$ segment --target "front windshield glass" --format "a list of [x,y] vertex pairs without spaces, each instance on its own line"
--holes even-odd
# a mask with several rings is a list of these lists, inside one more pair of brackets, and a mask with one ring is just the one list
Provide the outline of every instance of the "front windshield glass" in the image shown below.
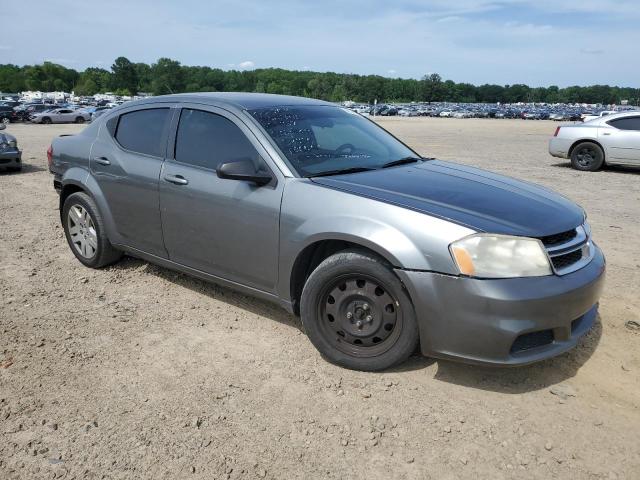
[[419,156],[385,131],[359,114],[340,107],[324,106],[281,106],[253,110],[249,112],[261,125],[275,142],[299,175],[307,177],[326,174],[339,173],[343,170],[376,169],[395,161]]

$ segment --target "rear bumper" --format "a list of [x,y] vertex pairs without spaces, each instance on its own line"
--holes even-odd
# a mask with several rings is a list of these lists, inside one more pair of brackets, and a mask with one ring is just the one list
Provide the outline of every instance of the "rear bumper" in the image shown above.
[[552,137],[549,143],[549,151],[550,155],[560,158],[569,158],[569,151],[573,143],[572,140],[556,137]]
[[412,297],[418,320],[422,353],[427,356],[452,359],[471,363],[508,366],[529,364],[555,356],[574,347],[578,341],[594,324],[597,314],[597,304],[604,283],[605,271],[605,260],[600,248],[596,248],[594,259],[582,269],[568,275],[509,279],[485,280],[444,275],[436,273],[396,270]]

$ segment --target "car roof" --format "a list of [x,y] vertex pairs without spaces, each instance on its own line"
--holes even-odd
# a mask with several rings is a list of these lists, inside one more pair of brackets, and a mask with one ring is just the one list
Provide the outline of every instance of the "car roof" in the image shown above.
[[138,104],[142,104],[172,102],[188,102],[209,104],[216,105],[229,105],[244,110],[282,106],[336,106],[332,103],[314,99],[302,97],[261,93],[229,92],[202,92],[200,93],[190,93],[166,95],[148,98],[124,104],[128,107]]
[[632,111],[619,112],[612,114],[602,116],[598,116],[595,118],[587,121],[582,124],[584,125],[601,125],[615,119],[622,118],[630,116],[640,116],[640,110],[630,110]]

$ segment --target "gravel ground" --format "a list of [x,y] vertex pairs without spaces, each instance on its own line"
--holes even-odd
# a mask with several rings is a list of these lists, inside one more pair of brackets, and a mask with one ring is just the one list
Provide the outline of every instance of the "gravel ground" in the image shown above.
[[394,370],[374,375],[344,370],[325,363],[301,331],[298,319],[271,305],[131,258],[100,271],[85,269],[71,254],[59,225],[56,194],[46,167],[45,151],[53,135],[77,132],[82,126],[11,125],[8,131],[18,137],[27,164],[22,174],[0,174],[0,479],[81,478],[146,479],[217,478],[444,479],[511,478],[640,479],[640,330],[635,322],[640,322],[640,223],[640,170],[618,169],[594,173],[578,173],[547,154],[546,143],[555,126],[551,122],[412,118],[385,118],[379,122],[424,155],[461,162],[550,186],[586,207],[595,236],[608,258],[608,281],[602,300],[599,322],[576,349],[553,360],[518,369],[488,369],[416,357]]

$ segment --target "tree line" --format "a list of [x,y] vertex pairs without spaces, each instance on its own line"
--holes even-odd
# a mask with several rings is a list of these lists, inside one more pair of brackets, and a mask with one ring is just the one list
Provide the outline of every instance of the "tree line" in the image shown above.
[[236,91],[261,92],[311,97],[337,102],[347,100],[367,103],[380,102],[434,102],[438,101],[504,103],[529,102],[562,103],[591,103],[616,104],[626,99],[632,104],[640,104],[640,89],[605,85],[558,87],[532,87],[522,84],[507,85],[458,83],[443,79],[437,74],[427,75],[420,79],[389,78],[376,75],[361,75],[326,72],[296,71],[274,68],[247,70],[225,70],[203,66],[186,66],[175,60],[162,57],[152,64],[134,63],[124,57],[117,57],[110,70],[92,67],[80,72],[51,62],[35,65],[20,66],[9,64],[0,64],[0,92],[41,91],[73,91],[78,95],[91,95],[108,91],[121,95],[131,95],[141,92],[159,94],[205,91]]

